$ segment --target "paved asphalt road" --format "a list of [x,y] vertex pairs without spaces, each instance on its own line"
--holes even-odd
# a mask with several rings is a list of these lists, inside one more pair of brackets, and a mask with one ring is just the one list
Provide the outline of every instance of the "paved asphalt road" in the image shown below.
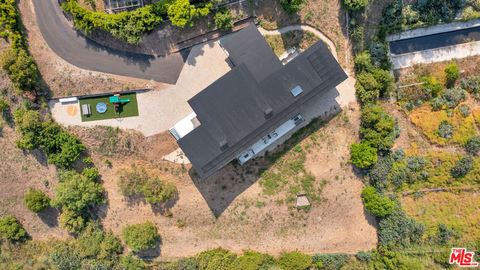
[[475,41],[480,41],[480,27],[474,27],[461,30],[454,31],[436,34],[414,38],[406,39],[390,42],[390,52],[395,55],[419,51],[454,45],[464,43]]
[[33,0],[38,25],[43,36],[50,48],[59,56],[71,64],[84,69],[126,76],[157,81],[172,84],[176,82],[190,50],[188,50],[162,57],[156,57],[148,55],[128,53],[108,48],[92,41],[73,29],[63,14],[56,0]]

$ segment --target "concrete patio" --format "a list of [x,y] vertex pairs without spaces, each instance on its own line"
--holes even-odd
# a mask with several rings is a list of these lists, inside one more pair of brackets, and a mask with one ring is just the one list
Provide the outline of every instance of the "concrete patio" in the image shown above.
[[62,104],[57,100],[53,100],[48,103],[53,117],[58,123],[68,126],[83,126],[90,127],[99,125],[117,127],[124,129],[134,129],[140,131],[146,136],[151,136],[166,131],[177,122],[192,112],[192,110],[187,102],[192,97],[230,70],[230,68],[225,60],[227,56],[220,46],[215,41],[193,47],[183,68],[176,85],[172,85],[160,90],[154,90],[137,93],[139,116],[135,117],[124,118],[85,122],[81,121],[81,112],[79,102]]

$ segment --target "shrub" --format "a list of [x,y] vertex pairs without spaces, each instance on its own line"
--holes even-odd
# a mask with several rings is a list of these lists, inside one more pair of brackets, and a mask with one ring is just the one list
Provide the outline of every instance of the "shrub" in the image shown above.
[[28,236],[27,232],[25,230],[19,222],[14,216],[11,215],[7,215],[0,218],[0,239],[6,240],[14,242],[19,242],[27,240]]
[[12,47],[4,52],[0,60],[2,68],[6,71],[13,83],[16,89],[20,91],[32,91],[36,90],[37,83],[38,79],[38,70],[33,58],[29,55],[27,51],[22,48],[17,48],[16,50]]
[[395,211],[398,208],[397,203],[386,196],[379,194],[375,188],[370,186],[363,189],[362,194],[362,199],[365,207],[368,212],[373,215],[377,217],[384,217],[389,215]]
[[452,63],[446,66],[445,70],[444,70],[447,82],[447,86],[451,87],[452,86],[453,86],[459,77],[460,75],[460,71],[456,63]]
[[280,0],[280,3],[282,7],[287,13],[292,14],[293,14],[299,11],[302,7],[304,3],[304,0]]
[[376,102],[380,95],[380,90],[381,86],[374,77],[372,73],[368,73],[364,72],[357,76],[357,81],[355,85],[356,95],[361,104],[371,104]]
[[236,258],[235,254],[234,254],[227,250],[220,248],[209,250],[202,252],[196,256],[198,263],[199,269],[206,270],[229,270],[234,269],[233,264]]
[[381,69],[377,68],[378,69],[373,70],[373,75],[377,82],[379,83],[380,87],[380,96],[385,97],[387,97],[394,88],[394,79],[393,77],[388,70]]
[[222,11],[216,12],[214,19],[216,27],[221,30],[230,30],[232,29],[234,25],[233,21],[232,16],[229,10],[224,10]]
[[437,135],[442,138],[449,139],[453,137],[454,129],[453,127],[448,121],[444,120],[440,123],[438,130],[437,131]]
[[293,251],[295,252],[282,253],[278,259],[277,262],[280,269],[285,270],[304,270],[309,269],[312,265],[313,261],[311,256],[301,253],[297,251]]
[[19,109],[14,112],[14,120],[22,136],[22,137],[17,143],[18,147],[22,149],[31,150],[38,148],[45,152],[48,158],[49,163],[55,164],[57,167],[65,168],[69,166],[80,157],[85,148],[76,136],[71,135],[57,124],[51,121],[43,122],[41,120],[38,112],[31,110]]
[[370,53],[368,51],[364,51],[360,53],[359,53],[355,56],[354,63],[355,67],[355,71],[360,74],[364,72],[369,72],[373,70],[374,68],[372,62]]
[[172,23],[174,25],[182,28],[186,26],[193,26],[193,21],[199,17],[208,15],[212,7],[212,3],[208,3],[203,7],[198,8],[191,4],[190,4],[189,0],[176,0],[171,4],[169,4],[167,10],[168,16]]
[[464,90],[458,87],[454,87],[456,88],[450,88],[444,91],[443,98],[446,102],[447,107],[450,108],[454,108],[467,97]]
[[83,216],[71,210],[66,209],[65,208],[60,215],[59,219],[59,223],[62,228],[71,233],[78,234],[85,228],[86,224],[86,222]]
[[439,224],[438,227],[438,232],[437,236],[438,240],[441,245],[445,245],[449,243],[451,239],[455,236],[455,232],[450,228],[446,226],[448,225],[443,224]]
[[382,245],[395,247],[402,246],[406,246],[410,244],[416,244],[420,242],[425,231],[425,229],[423,225],[415,222],[414,220],[407,217],[402,211],[398,210],[393,212],[388,216],[382,219],[379,224],[379,240]]
[[466,143],[464,147],[467,152],[468,153],[472,155],[477,155],[480,150],[480,136],[474,136],[476,137],[469,138]]
[[376,188],[378,190],[383,190],[387,188],[388,184],[387,178],[389,174],[392,167],[393,161],[393,159],[389,156],[385,157],[382,157],[378,159],[378,161],[372,168],[369,172],[369,176],[370,184]]
[[87,226],[79,236],[75,242],[75,247],[78,252],[79,256],[83,258],[93,258],[103,260],[111,260],[115,258],[123,252],[123,248],[120,240],[116,237],[110,232],[104,232],[101,227],[93,223],[87,224]]
[[100,174],[97,168],[94,167],[88,168],[83,169],[82,174],[85,177],[91,181],[95,182],[96,180],[97,182],[100,177]]
[[346,254],[317,254],[313,256],[313,262],[318,266],[322,265],[320,269],[331,270],[338,270],[342,268],[347,262],[349,260],[349,256]]
[[156,247],[160,240],[160,236],[158,233],[157,229],[154,224],[149,221],[141,224],[130,225],[124,228],[122,232],[122,237],[126,244],[128,246],[135,252],[151,249]]
[[158,203],[163,203],[169,200],[174,198],[178,192],[176,188],[173,184],[165,182],[160,179],[156,177],[151,177],[146,171],[143,167],[132,167],[131,169],[126,171],[122,173],[120,177],[119,186],[120,190],[124,196],[142,195],[146,201],[153,204]]
[[422,86],[422,90],[430,96],[433,97],[437,97],[443,89],[443,87],[442,85],[435,77],[431,76],[424,76],[426,77],[422,77],[421,80],[423,82]]
[[479,99],[480,97],[480,76],[471,76],[469,77],[461,80],[460,87],[464,90],[470,93],[477,99]]
[[36,213],[38,213],[47,208],[50,206],[50,199],[45,193],[40,190],[36,189],[31,189],[25,194],[24,199],[24,203],[27,208],[32,211]]
[[470,109],[467,105],[463,104],[461,105],[460,105],[458,109],[459,109],[460,114],[464,117],[467,117],[470,113]]
[[74,174],[71,178],[58,184],[55,190],[55,198],[53,202],[54,205],[63,209],[67,209],[78,213],[84,211],[89,207],[99,204],[104,203],[103,188],[99,183],[94,182],[82,175],[78,174]]
[[133,11],[123,12],[112,14],[108,14],[101,12],[90,11],[84,8],[75,0],[69,0],[62,3],[62,9],[66,12],[72,15],[74,22],[74,27],[88,34],[93,30],[98,28],[108,32],[115,37],[125,41],[130,44],[136,44],[140,43],[143,34],[152,30],[160,24],[166,16],[167,12],[167,6],[170,1],[159,1],[153,4],[144,6]]
[[343,0],[344,5],[348,10],[355,11],[363,9],[368,5],[368,0]]
[[371,252],[367,252],[362,251],[358,252],[355,256],[359,261],[365,262],[369,262],[372,258],[372,254]]
[[[119,265],[120,269],[125,270],[142,270],[146,269],[145,263],[141,260],[131,255],[127,255],[125,256],[121,256],[119,261]],[[188,269],[183,269],[186,270],[190,270]]]
[[269,269],[276,263],[273,257],[267,254],[260,253],[255,251],[245,251],[242,255],[237,258],[234,263],[235,267],[234,269],[239,270],[250,270],[265,269]]
[[49,255],[49,260],[52,264],[52,265],[56,267],[55,269],[81,269],[81,259],[76,250],[71,246],[66,243],[62,243],[54,248],[53,252]]
[[0,98],[0,118],[3,114],[3,113],[7,111],[10,107],[9,103],[3,98]]
[[459,159],[455,165],[451,170],[451,175],[455,178],[461,178],[465,176],[472,170],[474,161],[472,157],[468,156]]
[[371,146],[364,142],[359,143],[361,144],[352,144],[350,150],[350,160],[354,166],[355,165],[358,168],[364,169],[370,167],[376,163],[378,159],[377,153],[377,149]]
[[374,106],[365,106],[362,110],[360,135],[362,136],[362,141],[379,150],[385,151],[390,149],[393,146],[395,138],[399,135],[399,131],[396,126],[396,122],[394,118],[390,115],[385,112],[380,106],[372,105]]

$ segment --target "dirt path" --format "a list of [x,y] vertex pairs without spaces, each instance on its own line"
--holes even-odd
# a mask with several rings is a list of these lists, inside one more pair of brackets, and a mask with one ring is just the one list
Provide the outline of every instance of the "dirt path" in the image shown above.
[[284,34],[288,32],[295,31],[295,30],[308,31],[312,33],[326,43],[330,49],[333,55],[338,62],[338,57],[335,44],[324,34],[319,30],[313,27],[308,25],[296,24],[297,25],[292,25],[280,28],[276,30],[267,30],[263,28],[260,25],[258,28],[261,34],[264,35],[279,35]]

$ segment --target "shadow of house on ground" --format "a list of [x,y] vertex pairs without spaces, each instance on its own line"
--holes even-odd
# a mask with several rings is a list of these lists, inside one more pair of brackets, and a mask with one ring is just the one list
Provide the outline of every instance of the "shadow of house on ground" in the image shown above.
[[309,124],[301,126],[299,130],[289,133],[286,137],[290,136],[290,139],[280,139],[272,146],[274,149],[263,156],[254,159],[241,166],[234,160],[213,175],[204,179],[199,178],[192,167],[189,174],[193,182],[207,203],[213,214],[217,219],[225,211],[236,198],[260,179],[261,173],[273,166],[275,162],[287,153],[291,149],[310,135],[320,129],[327,122],[341,111],[340,105],[337,103],[335,98],[340,94],[336,89],[332,89],[326,93],[320,94],[315,97],[303,105],[301,110],[306,122],[312,121]]

